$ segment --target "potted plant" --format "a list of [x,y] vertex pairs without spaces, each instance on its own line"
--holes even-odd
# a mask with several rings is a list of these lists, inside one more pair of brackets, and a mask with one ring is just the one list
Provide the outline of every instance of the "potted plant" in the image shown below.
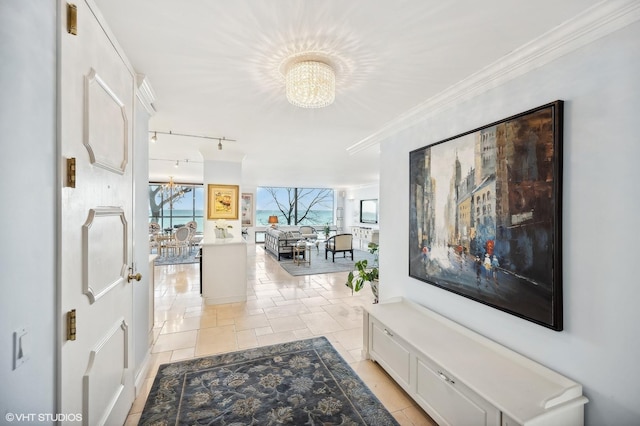
[[328,239],[331,231],[329,224],[330,223],[328,223],[324,226],[323,231],[325,235],[325,239]]
[[378,259],[378,254],[379,246],[374,243],[369,243],[367,250],[375,256],[373,266],[369,267],[367,260],[361,260],[356,262],[355,265],[356,270],[349,272],[347,279],[346,286],[350,288],[353,292],[357,292],[361,290],[366,282],[370,282],[371,289],[374,296],[374,303],[378,303],[378,280],[379,276]]

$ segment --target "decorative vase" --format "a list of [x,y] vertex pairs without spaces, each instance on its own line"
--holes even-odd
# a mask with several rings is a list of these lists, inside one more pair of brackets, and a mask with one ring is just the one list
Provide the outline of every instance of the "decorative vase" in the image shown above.
[[374,279],[374,280],[370,282],[372,292],[374,296],[374,304],[377,304],[379,300],[379,295],[378,291],[379,281],[378,279]]
[[225,229],[217,228],[215,230],[215,235],[217,239],[225,239],[226,237],[226,231]]

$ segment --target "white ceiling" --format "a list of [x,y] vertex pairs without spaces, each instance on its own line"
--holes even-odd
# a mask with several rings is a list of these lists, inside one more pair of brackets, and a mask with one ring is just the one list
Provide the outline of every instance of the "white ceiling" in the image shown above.
[[[242,158],[243,184],[266,186],[344,187],[363,185],[378,181],[378,147],[374,146],[350,156],[345,149],[375,134],[404,112],[420,104],[596,4],[600,0],[406,0],[400,1],[378,0],[189,0],[94,0],[137,72],[146,75],[156,95],[156,113],[150,120],[150,130],[235,139],[218,152],[217,141],[158,134],[158,142],[150,145],[150,180],[167,180],[171,174],[177,182],[202,182],[203,150],[207,159],[224,161]],[[330,57],[336,70],[336,101],[323,109],[302,109],[287,103],[280,65],[289,55],[310,51],[322,52]]]

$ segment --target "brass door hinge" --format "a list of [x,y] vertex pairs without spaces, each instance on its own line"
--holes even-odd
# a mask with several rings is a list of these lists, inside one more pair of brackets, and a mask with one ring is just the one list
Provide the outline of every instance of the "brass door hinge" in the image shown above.
[[66,161],[66,186],[72,188],[76,188],[76,158],[67,158]]
[[67,340],[74,341],[76,340],[76,311],[77,310],[73,309],[67,313]]
[[77,35],[77,7],[75,4],[67,3],[67,29],[68,33],[73,35]]

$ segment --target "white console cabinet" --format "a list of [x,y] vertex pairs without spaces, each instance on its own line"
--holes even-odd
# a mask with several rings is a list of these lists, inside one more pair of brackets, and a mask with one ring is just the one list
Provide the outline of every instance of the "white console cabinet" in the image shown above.
[[584,404],[589,401],[582,394],[581,385],[426,308],[404,299],[395,299],[389,302],[365,306],[364,319],[364,356],[380,364],[427,413],[441,426],[449,425],[536,426],[545,425],[574,426],[583,425]]
[[358,240],[360,249],[366,249],[369,243],[379,244],[379,231],[380,230],[366,227],[355,226],[351,226],[351,231],[353,238]]

